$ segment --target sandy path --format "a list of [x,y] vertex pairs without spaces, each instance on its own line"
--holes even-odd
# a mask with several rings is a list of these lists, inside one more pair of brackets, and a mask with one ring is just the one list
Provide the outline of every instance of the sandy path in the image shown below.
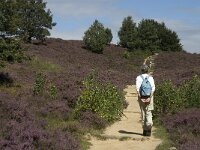
[[[117,122],[106,129],[103,135],[101,135],[107,137],[107,140],[100,140],[92,137],[90,141],[92,145],[89,150],[153,150],[161,143],[161,139],[156,139],[153,135],[150,137],[143,137],[142,134],[142,129],[140,119],[140,112],[139,105],[137,101],[137,96],[135,88],[135,86],[127,86],[127,88],[123,91],[127,92],[125,97],[129,104],[128,108],[124,110],[124,114],[128,117],[122,117],[121,121]],[[152,135],[154,132],[155,128],[153,128]]]

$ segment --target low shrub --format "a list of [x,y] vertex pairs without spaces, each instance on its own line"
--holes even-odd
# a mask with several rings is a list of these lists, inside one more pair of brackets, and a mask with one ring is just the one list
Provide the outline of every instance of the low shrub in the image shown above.
[[187,108],[191,108],[193,107],[200,108],[200,77],[196,75],[191,78],[193,79],[188,80],[181,85],[179,89],[179,94],[182,99],[183,103],[183,105]]
[[0,87],[2,85],[11,86],[13,83],[14,82],[12,78],[8,73],[0,72]]
[[154,116],[158,116],[164,114],[172,113],[176,112],[179,108],[180,104],[179,105],[180,101],[179,100],[177,87],[175,87],[172,82],[168,80],[168,81],[163,82],[163,83],[156,86],[156,91],[154,97],[154,108],[155,106],[154,112]]
[[56,86],[50,81],[48,81],[46,76],[42,73],[38,73],[36,76],[35,81],[33,85],[33,95],[37,96],[36,95],[42,96],[46,94],[46,95],[52,99],[54,99],[55,100],[58,96],[58,90]]
[[22,62],[23,59],[25,59],[25,57],[23,53],[23,50],[20,44],[20,41],[19,40],[9,39],[0,39],[0,60],[4,61],[13,62]]
[[154,102],[155,104],[155,108],[154,112],[155,116],[156,116],[164,114],[174,113],[179,111],[185,108],[192,108],[194,107],[199,108],[200,106],[200,98],[199,100],[200,94],[200,77],[196,76],[195,76],[191,79],[186,81],[179,86],[178,87],[174,85],[173,84],[171,81],[165,81],[161,84],[157,85],[156,89]]
[[123,108],[123,103],[124,99],[123,95],[116,87],[111,84],[107,83],[102,83],[95,78],[95,74],[91,74],[89,77],[84,80],[83,84],[84,88],[81,93],[77,101],[76,109],[75,107],[76,114],[80,115],[81,112],[90,111],[95,113],[105,120],[109,122],[111,122],[120,119],[122,113],[121,113],[124,107]]
[[198,109],[194,109],[194,108],[192,109],[184,110],[173,115],[169,115],[163,118],[162,120],[170,135],[171,140],[172,140],[177,148],[183,150],[192,150],[190,149],[199,150],[200,148],[200,110]]
[[44,91],[46,81],[46,77],[41,73],[38,73],[36,76],[34,85],[33,86],[33,94],[36,95],[42,95]]
[[88,111],[84,112],[82,112],[78,119],[79,119],[79,122],[84,126],[88,128],[101,129],[105,128],[106,126],[106,122],[101,118],[92,112]]

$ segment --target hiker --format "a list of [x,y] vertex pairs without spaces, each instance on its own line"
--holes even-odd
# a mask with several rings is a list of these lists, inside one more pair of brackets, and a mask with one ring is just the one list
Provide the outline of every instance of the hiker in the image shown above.
[[[155,90],[155,86],[153,77],[148,74],[149,68],[146,64],[145,64],[141,66],[141,75],[137,76],[136,81],[136,88],[138,95],[138,100],[141,111],[142,122],[143,132],[143,136],[151,136],[151,131],[153,123],[152,118],[152,112],[150,112],[154,109],[153,102],[153,95]],[[143,83],[144,79],[146,82],[145,77],[149,82],[150,90],[148,95],[144,95],[141,90]]]

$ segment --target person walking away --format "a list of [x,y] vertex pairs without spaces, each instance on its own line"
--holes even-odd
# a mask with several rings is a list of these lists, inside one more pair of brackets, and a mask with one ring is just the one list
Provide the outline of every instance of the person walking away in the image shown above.
[[155,89],[155,85],[153,77],[148,74],[149,70],[149,67],[145,64],[141,66],[141,72],[142,74],[137,76],[136,81],[136,88],[138,95],[138,100],[141,112],[142,124],[143,132],[143,136],[151,136],[151,130],[153,125],[152,114],[152,110],[154,109],[153,102],[153,96]]

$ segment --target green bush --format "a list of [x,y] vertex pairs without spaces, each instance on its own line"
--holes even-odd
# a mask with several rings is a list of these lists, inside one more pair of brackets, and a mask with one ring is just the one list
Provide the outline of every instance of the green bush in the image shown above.
[[11,39],[0,39],[0,59],[1,61],[16,62],[22,62],[23,59],[25,59],[25,57],[23,53],[23,50],[20,44],[20,41],[19,40]]
[[171,81],[164,81],[164,82],[156,87],[156,90],[154,98],[154,107],[155,107],[154,111],[154,115],[157,116],[163,114],[173,113],[177,111],[180,107],[180,100],[178,91],[177,87],[174,86]]
[[77,104],[75,109],[76,115],[80,115],[82,113],[80,112],[90,111],[95,113],[101,117],[103,119],[109,122],[111,122],[120,119],[124,106],[123,108],[123,103],[124,99],[123,94],[119,91],[118,91],[116,87],[111,84],[98,82],[94,74],[92,74],[87,78],[85,79],[83,83],[84,87],[83,92],[82,90],[81,94],[78,99]]
[[84,34],[85,34],[83,38],[84,43],[87,49],[91,50],[93,52],[98,53],[102,53],[104,48],[106,45],[108,41],[106,32],[105,31],[103,24],[102,24],[97,20],[95,20],[93,24]]
[[200,77],[196,76],[195,76],[190,80],[186,81],[181,87],[180,85],[179,92],[179,93],[184,105],[184,107],[188,108],[195,107],[200,108]]
[[36,76],[35,82],[33,86],[33,94],[36,95],[42,95],[44,91],[45,88],[46,78],[42,73],[38,73]]
[[155,108],[154,111],[154,115],[156,116],[164,114],[168,114],[177,112],[185,108],[194,108],[192,107],[200,108],[200,77],[196,76],[193,77],[193,78],[183,83],[178,87],[174,86],[172,82],[170,81],[165,81],[161,84],[157,85],[154,100],[154,104]]
[[51,98],[52,99],[56,99],[58,95],[58,90],[56,86],[52,84],[51,84],[49,88],[49,94]]

